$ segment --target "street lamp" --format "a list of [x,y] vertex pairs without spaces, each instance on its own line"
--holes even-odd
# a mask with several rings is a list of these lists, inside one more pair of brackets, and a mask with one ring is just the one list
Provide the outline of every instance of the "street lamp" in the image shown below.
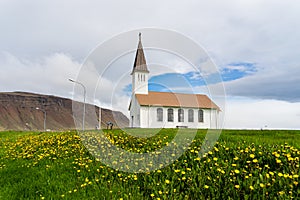
[[86,93],[86,89],[84,85],[83,84],[72,79],[69,79],[69,81],[72,81],[70,82],[76,83],[82,86],[83,88],[84,93],[84,97],[83,112],[82,127],[83,132],[85,128],[84,123],[85,125],[85,110],[86,104],[85,106]]
[[38,107],[36,107],[36,110],[39,110],[43,112],[44,114],[44,132],[46,132],[46,111],[41,109]]

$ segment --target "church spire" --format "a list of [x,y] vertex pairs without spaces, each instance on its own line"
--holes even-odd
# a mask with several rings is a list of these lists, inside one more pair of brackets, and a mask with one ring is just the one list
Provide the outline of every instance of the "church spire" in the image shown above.
[[146,61],[141,40],[141,33],[139,33],[139,40],[138,47],[136,53],[135,59],[132,72],[131,74],[133,74],[135,72],[144,72],[149,73],[148,69],[147,68]]

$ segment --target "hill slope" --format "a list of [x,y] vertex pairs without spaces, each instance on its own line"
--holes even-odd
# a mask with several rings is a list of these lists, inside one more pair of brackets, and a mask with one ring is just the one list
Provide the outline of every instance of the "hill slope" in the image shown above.
[[[56,130],[71,129],[75,129],[75,125],[73,117],[72,106],[72,101],[79,109],[83,109],[83,103],[75,102],[70,99],[54,96],[30,93],[22,92],[4,92],[0,94],[0,130],[43,130],[44,114],[41,109],[46,111],[46,125],[47,129]],[[114,123],[114,127],[124,127],[128,126],[129,122],[128,118],[123,113],[102,108],[101,111],[101,126],[106,128],[106,123],[110,121]],[[98,125],[99,107],[90,104],[86,104],[86,114],[85,125],[86,129],[95,129],[96,125]],[[79,122],[77,126],[81,126],[81,116],[74,117]],[[40,107],[41,110],[35,109]]]

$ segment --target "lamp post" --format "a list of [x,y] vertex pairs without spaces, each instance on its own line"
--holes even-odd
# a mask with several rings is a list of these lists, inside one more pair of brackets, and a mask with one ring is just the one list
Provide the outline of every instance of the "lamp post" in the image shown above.
[[85,104],[86,94],[86,90],[85,86],[81,83],[72,79],[70,79],[68,80],[74,83],[76,83],[82,86],[83,88],[84,93],[84,97],[83,112],[82,127],[82,131],[86,130],[85,129],[85,124],[84,126],[85,122],[85,109],[86,105]]
[[44,132],[46,132],[46,115],[47,115],[45,110],[43,110],[38,107],[36,107],[36,110],[39,110],[43,112],[44,114]]

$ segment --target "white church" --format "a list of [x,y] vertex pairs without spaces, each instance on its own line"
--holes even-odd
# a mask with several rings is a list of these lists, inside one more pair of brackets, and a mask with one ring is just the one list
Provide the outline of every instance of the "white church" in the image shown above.
[[160,92],[148,91],[148,86],[149,70],[148,70],[141,40],[141,32],[139,35],[139,40],[132,72],[132,96],[129,107],[130,115],[130,127],[149,128],[180,128],[184,127],[187,128],[218,128],[218,121],[220,109],[208,96],[201,94],[186,94],[182,93]]

